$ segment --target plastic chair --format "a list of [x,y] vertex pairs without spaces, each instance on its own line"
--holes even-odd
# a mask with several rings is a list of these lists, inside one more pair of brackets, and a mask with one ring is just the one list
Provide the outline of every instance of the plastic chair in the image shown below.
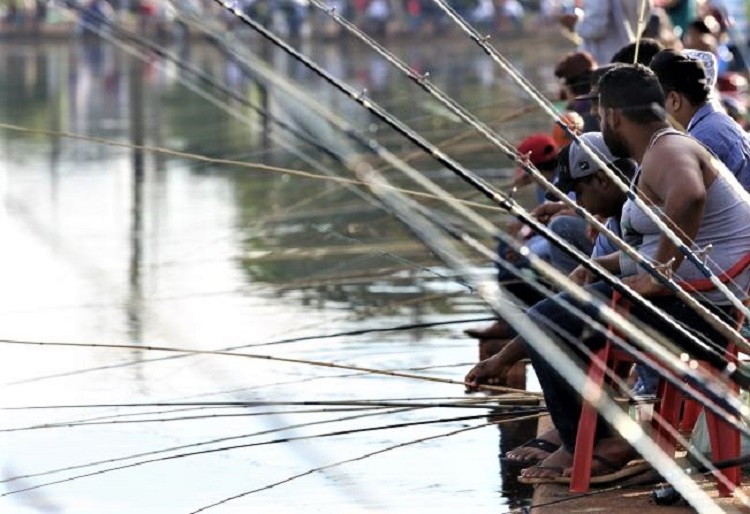
[[[685,398],[680,389],[662,378],[659,384],[655,411],[665,424],[656,424],[655,418],[652,422],[655,440],[668,454],[674,454],[677,442],[665,425],[677,430],[692,431],[701,408],[696,402]],[[597,425],[597,409],[589,403],[584,401],[580,415],[569,491],[576,493],[585,493],[589,491],[594,451],[594,442]],[[603,347],[594,353],[589,366],[585,388],[594,388],[593,393],[599,395],[606,394],[603,387],[608,370],[613,370],[621,376],[623,369],[631,367],[636,361],[627,353],[619,349],[608,339]],[[739,457],[741,452],[741,435],[738,429],[721,419],[714,413],[706,410],[706,418],[712,452],[712,459],[716,462]],[[741,482],[741,470],[739,466],[720,471],[734,487],[729,487],[719,480],[717,487],[721,496],[729,496]],[[750,265],[750,253],[718,278],[725,283],[737,276]],[[709,279],[680,284],[687,292],[708,291],[716,287]],[[629,313],[629,304],[616,290],[612,297],[612,308],[625,316]],[[737,362],[737,347],[731,342],[727,348],[726,358]],[[744,316],[738,311],[736,318],[738,331],[744,322]],[[610,325],[609,332],[615,334],[615,330]]]

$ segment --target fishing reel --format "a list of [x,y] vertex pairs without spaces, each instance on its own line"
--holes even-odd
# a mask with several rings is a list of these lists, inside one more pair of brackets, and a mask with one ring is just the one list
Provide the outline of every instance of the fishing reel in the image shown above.
[[663,506],[676,506],[689,505],[678,491],[670,485],[665,485],[656,488],[652,491],[650,501],[656,505]]

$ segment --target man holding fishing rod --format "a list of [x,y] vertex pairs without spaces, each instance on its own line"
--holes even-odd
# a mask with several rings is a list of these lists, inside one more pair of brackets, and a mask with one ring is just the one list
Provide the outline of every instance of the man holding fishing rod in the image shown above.
[[[598,82],[599,112],[604,140],[614,156],[632,158],[641,165],[631,186],[678,235],[683,243],[695,251],[712,246],[707,265],[717,277],[741,260],[750,250],[750,205],[737,182],[696,140],[671,128],[666,119],[664,93],[654,72],[640,65],[611,68]],[[725,363],[715,344],[727,341],[711,325],[649,274],[639,270],[634,261],[619,251],[595,260],[611,273],[624,276],[623,281],[669,316],[667,322],[638,304],[631,307],[631,319],[638,319],[680,346],[692,359],[707,360],[718,367]],[[582,398],[543,356],[528,345],[527,351],[542,388],[546,404],[562,445],[536,465],[520,472],[524,481],[532,483],[564,480],[570,473]],[[672,273],[680,281],[700,280],[706,277],[692,260],[686,260],[682,252],[637,203],[628,198],[623,207],[621,225],[624,239],[652,262],[663,265],[663,273]],[[580,357],[583,370],[587,369],[590,353],[577,350],[574,344],[583,343],[588,350],[595,350],[603,344],[605,335],[588,330],[587,324],[558,303],[560,299],[577,305],[594,319],[601,320],[597,311],[590,306],[577,304],[569,294],[561,293],[558,298],[541,301],[528,312],[529,316],[561,344]],[[627,442],[613,434],[605,421],[599,420],[591,476],[622,478],[621,471],[634,456]],[[524,341],[517,337],[499,353],[474,367],[465,378],[470,387],[503,379],[509,366],[523,354]],[[575,281],[606,301],[611,297],[612,288],[581,266],[570,275]],[[697,298],[711,312],[725,317],[731,309],[728,299],[719,291],[711,290]],[[743,299],[750,283],[750,270],[744,269],[730,284],[737,295]],[[689,340],[671,321],[690,329],[699,341]],[[572,336],[572,342],[562,340],[564,334]]]

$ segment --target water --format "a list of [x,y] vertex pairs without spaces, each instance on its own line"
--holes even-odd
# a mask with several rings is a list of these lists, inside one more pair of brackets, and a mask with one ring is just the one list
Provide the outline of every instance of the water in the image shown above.
[[[515,470],[500,470],[497,428],[487,427],[412,445],[314,472],[306,472],[415,440],[478,425],[485,420],[450,421],[234,449],[229,447],[279,439],[476,414],[484,411],[439,408],[394,412],[256,435],[263,431],[363,414],[373,411],[294,413],[320,406],[276,406],[245,408],[156,406],[178,402],[298,401],[462,397],[460,386],[282,362],[211,355],[165,359],[148,345],[209,350],[353,330],[488,316],[487,309],[390,215],[336,182],[281,173],[279,168],[350,176],[321,152],[271,125],[236,101],[228,101],[229,114],[179,83],[177,66],[154,58],[144,63],[107,44],[64,42],[51,44],[4,44],[0,60],[0,122],[56,134],[2,130],[2,238],[1,339],[19,341],[133,345],[128,349],[0,344],[3,407],[59,407],[3,411],[1,429],[57,424],[62,426],[4,432],[0,439],[4,479],[106,461],[100,464],[2,483],[2,493],[57,480],[64,482],[0,498],[0,511],[12,513],[184,513],[300,475],[295,480],[209,508],[212,512],[413,512],[419,510],[504,512],[530,494],[513,481]],[[415,373],[460,380],[476,357],[476,343],[461,336],[466,324],[323,339],[245,349],[253,353],[382,369],[429,368]],[[392,45],[415,69],[430,71],[431,79],[484,119],[493,122],[529,103],[469,41],[446,39],[423,45],[408,42]],[[332,72],[377,100],[435,143],[462,135],[467,129],[379,59],[350,41],[347,45],[307,44],[305,50]],[[182,54],[215,78],[290,123],[350,152],[354,147],[293,98],[268,85],[266,77],[250,79],[207,43],[195,44]],[[255,43],[274,71],[405,158],[415,148],[292,60]],[[520,39],[504,49],[524,73],[547,92],[557,49],[543,50]],[[462,162],[494,180],[505,180],[512,172],[507,161],[476,138],[463,136],[461,145],[452,147]],[[471,197],[472,190],[422,155],[411,162],[460,197]],[[549,130],[550,122],[533,112],[498,126],[514,142],[532,130]],[[273,167],[260,169],[130,148],[134,144]],[[534,423],[509,426],[499,439],[503,450],[532,434]],[[121,143],[126,146],[60,136],[62,132]],[[387,176],[406,188],[416,188],[390,170]],[[162,458],[158,461],[104,473],[109,468]],[[435,200],[420,200],[437,212],[445,212]],[[486,209],[487,216],[499,221],[502,214]],[[200,449],[217,451],[177,458]],[[472,260],[492,273],[480,256]],[[114,459],[148,453],[130,460]]]

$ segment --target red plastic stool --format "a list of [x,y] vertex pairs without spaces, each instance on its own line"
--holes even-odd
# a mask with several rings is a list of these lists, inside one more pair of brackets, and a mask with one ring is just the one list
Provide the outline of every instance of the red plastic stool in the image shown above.
[[[673,455],[676,448],[676,439],[666,425],[677,431],[692,429],[700,409],[696,402],[685,398],[682,391],[665,379],[660,379],[657,396],[659,400],[655,407],[656,416],[652,422],[653,434],[656,442],[667,453]],[[597,410],[593,405],[584,401],[581,412],[576,440],[571,478],[570,492],[585,493],[589,491],[593,458],[594,442],[597,425]],[[588,370],[585,388],[594,388],[594,394],[606,394],[603,388],[608,369],[616,372],[621,376],[622,367],[631,365],[635,362],[633,358],[617,348],[608,339],[603,348],[594,353]],[[713,460],[720,461],[739,457],[741,453],[741,435],[738,429],[721,419],[714,412],[706,411],[706,418]],[[719,480],[717,486],[720,496],[729,496],[741,482],[741,470],[738,466],[720,471],[733,486],[728,486]],[[622,302],[619,293],[614,292],[611,305],[621,313],[626,313],[630,310],[627,302]],[[730,344],[727,350],[727,358],[737,360],[737,352],[734,344]],[[655,423],[658,417],[662,419],[663,423]]]

